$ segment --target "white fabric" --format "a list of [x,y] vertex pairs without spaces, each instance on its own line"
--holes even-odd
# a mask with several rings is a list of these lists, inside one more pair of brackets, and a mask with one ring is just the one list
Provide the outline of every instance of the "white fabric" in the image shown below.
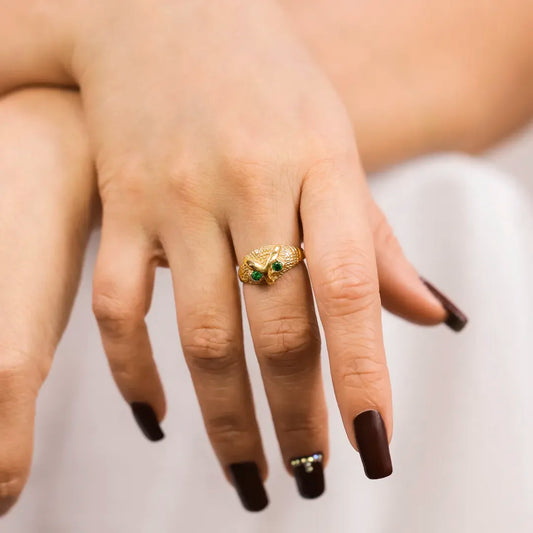
[[325,352],[324,369],[330,414],[331,458],[326,473],[326,494],[312,502],[299,498],[293,479],[283,470],[248,331],[246,343],[257,408],[271,470],[266,485],[271,505],[256,515],[243,510],[232,487],[225,481],[206,438],[196,400],[179,347],[169,272],[159,271],[149,323],[154,349],[166,387],[169,411],[163,426],[168,438],[155,444],[144,439],[111,380],[91,311],[91,277],[98,237],[91,240],[80,290],[72,318],[39,401],[33,471],[24,494],[15,509],[0,523],[0,531],[10,533],[123,533],[217,532],[228,533],[351,532],[374,533],[530,533],[533,529],[533,420],[531,387],[533,312],[533,217],[531,189],[533,142],[526,139],[529,181],[498,169],[497,164],[517,161],[496,152],[490,162],[453,154],[437,155],[403,165],[372,179],[374,191],[408,254],[422,274],[460,305],[471,319],[467,328],[459,336],[444,327],[420,328],[385,314],[384,329],[394,393],[395,429],[391,448],[395,472],[389,479],[374,481],[365,479],[359,457],[349,446],[333,398]]

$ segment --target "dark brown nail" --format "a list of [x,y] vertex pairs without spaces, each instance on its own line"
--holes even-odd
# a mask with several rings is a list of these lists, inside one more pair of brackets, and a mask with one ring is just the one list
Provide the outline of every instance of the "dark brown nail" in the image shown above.
[[375,410],[369,410],[358,415],[354,420],[354,425],[355,437],[365,472],[368,478],[375,479],[383,478],[388,476],[393,472],[386,429],[382,418],[379,412]]
[[290,462],[295,478],[299,492],[302,497],[310,499],[320,496],[325,491],[325,485],[322,462],[323,456],[322,452],[317,452],[308,456],[296,457],[291,459]]
[[467,324],[468,320],[465,314],[450,301],[450,300],[428,281],[421,277],[421,280],[432,293],[441,303],[447,313],[447,317],[445,323],[448,327],[457,332],[461,331]]
[[229,470],[232,481],[239,496],[242,504],[248,511],[259,511],[265,508],[268,504],[268,498],[262,482],[256,462],[249,462],[234,463],[229,465]]
[[156,415],[153,409],[149,404],[141,402],[133,402],[131,405],[133,415],[138,425],[145,436],[152,441],[158,441],[164,438],[164,434],[160,426]]

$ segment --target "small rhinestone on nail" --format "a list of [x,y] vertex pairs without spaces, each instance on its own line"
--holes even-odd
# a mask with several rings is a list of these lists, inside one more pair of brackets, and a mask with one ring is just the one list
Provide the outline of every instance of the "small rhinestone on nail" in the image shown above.
[[298,458],[292,459],[290,463],[292,467],[296,467],[302,465],[303,465],[306,473],[310,473],[314,471],[313,463],[322,462],[323,456],[321,453],[316,453],[311,455]]

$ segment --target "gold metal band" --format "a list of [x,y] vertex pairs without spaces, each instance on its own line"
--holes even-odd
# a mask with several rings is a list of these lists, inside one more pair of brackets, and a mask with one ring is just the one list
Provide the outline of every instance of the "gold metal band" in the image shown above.
[[289,245],[266,245],[252,251],[245,256],[239,268],[239,278],[243,283],[258,284],[266,284],[271,285],[285,273],[303,260],[305,256],[303,249]]

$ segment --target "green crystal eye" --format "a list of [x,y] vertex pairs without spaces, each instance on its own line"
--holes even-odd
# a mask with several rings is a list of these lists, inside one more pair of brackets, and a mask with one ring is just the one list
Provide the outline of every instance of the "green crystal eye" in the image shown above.
[[282,270],[283,266],[282,262],[276,261],[272,264],[272,268],[273,270],[278,272]]
[[262,273],[258,271],[254,270],[251,275],[252,279],[255,281],[259,281],[262,277]]

